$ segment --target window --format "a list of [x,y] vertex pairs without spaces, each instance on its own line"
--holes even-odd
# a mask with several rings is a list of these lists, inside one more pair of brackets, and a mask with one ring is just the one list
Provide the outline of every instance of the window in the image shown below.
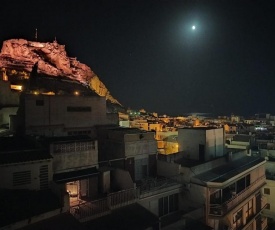
[[91,107],[87,106],[68,106],[67,108],[67,112],[91,112]]
[[176,211],[178,210],[178,194],[174,194],[172,195],[160,198],[159,201],[159,216],[163,216]]
[[236,212],[233,216],[233,223],[235,226],[235,228],[237,228],[241,227],[243,223],[242,222],[242,216],[243,218],[242,213],[242,209],[240,209],[240,210]]
[[168,214],[168,196],[166,197],[160,198],[159,201],[159,216],[163,216],[167,214]]
[[36,106],[44,106],[44,100],[36,100]]
[[83,151],[94,150],[95,148],[95,142],[93,141],[90,141],[86,142],[80,142],[62,143],[58,143],[54,144],[53,152],[56,153],[64,153],[79,152]]
[[268,188],[264,188],[264,194],[270,195],[270,189]]
[[31,184],[31,171],[23,171],[19,172],[14,172],[13,175],[13,186],[19,186],[24,185]]
[[44,165],[40,166],[40,172],[39,176],[40,180],[40,188],[41,190],[46,189],[48,189],[48,165]]
[[268,202],[265,208],[266,209],[270,210],[270,204]]
[[169,213],[174,212],[178,210],[178,194],[172,194],[174,195],[170,195],[169,198]]
[[238,193],[244,190],[246,186],[245,185],[246,178],[244,177],[242,178],[241,179],[237,181],[237,193]]
[[245,178],[245,183],[247,188],[250,184],[250,174],[248,174]]
[[247,219],[252,216],[253,212],[253,200],[252,199],[245,205],[247,206],[246,215],[246,219]]

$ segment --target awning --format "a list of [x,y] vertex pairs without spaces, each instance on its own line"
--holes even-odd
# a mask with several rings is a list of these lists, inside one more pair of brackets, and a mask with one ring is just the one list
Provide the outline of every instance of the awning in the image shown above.
[[78,180],[85,179],[90,177],[97,176],[99,173],[96,167],[91,167],[93,168],[90,168],[78,170],[67,172],[55,174],[53,176],[53,181],[57,183],[64,183]]

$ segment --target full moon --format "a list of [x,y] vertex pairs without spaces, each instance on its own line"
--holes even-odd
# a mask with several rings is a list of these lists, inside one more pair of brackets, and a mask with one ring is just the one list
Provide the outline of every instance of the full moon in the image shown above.
[[192,27],[192,30],[195,30],[196,28],[194,24]]

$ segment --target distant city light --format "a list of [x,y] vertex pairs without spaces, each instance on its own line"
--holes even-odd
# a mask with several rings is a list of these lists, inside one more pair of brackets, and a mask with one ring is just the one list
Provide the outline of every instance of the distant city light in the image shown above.
[[79,92],[77,91],[74,92],[75,95],[79,95]]
[[11,89],[15,90],[22,91],[23,88],[22,85],[10,85]]

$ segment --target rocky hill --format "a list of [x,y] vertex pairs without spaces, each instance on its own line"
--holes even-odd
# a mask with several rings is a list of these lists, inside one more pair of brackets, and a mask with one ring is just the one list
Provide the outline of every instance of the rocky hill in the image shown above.
[[64,79],[70,80],[78,83],[91,89],[92,91],[101,96],[106,96],[106,100],[114,104],[121,105],[110,93],[104,84],[100,80],[97,75],[93,72],[89,66],[79,62],[76,58],[68,57],[65,49],[65,45],[58,44],[57,41],[43,43],[34,41],[28,41],[24,39],[11,39],[3,42],[3,44],[0,55],[0,68],[4,78],[5,76],[20,80],[21,79],[29,79],[34,66],[37,65],[37,73],[43,76],[48,76],[49,78]]

